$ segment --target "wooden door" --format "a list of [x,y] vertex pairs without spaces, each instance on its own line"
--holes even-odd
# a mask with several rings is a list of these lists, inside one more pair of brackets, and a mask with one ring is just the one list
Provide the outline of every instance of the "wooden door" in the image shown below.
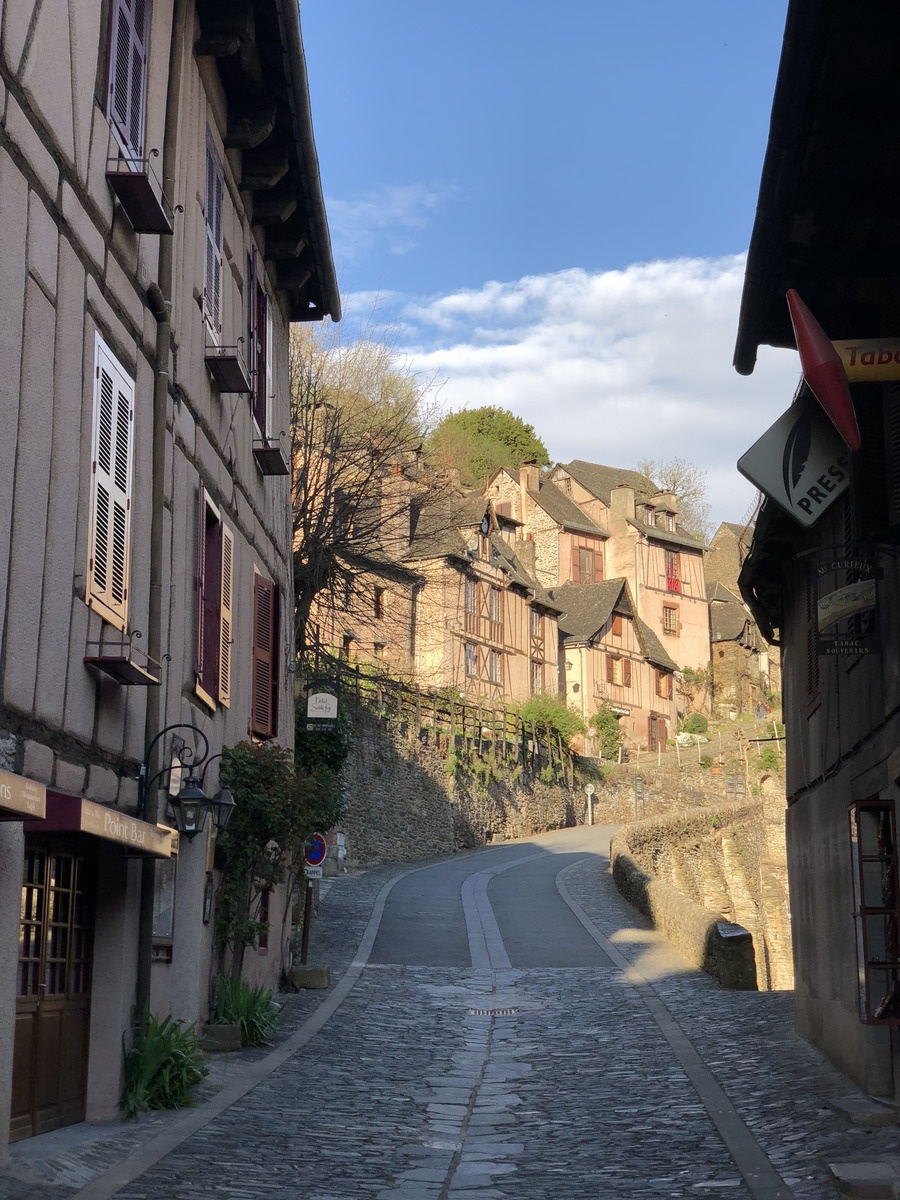
[[88,1054],[94,883],[90,854],[35,837],[26,842],[18,958],[16,1015],[10,1141],[15,1141],[84,1120]]

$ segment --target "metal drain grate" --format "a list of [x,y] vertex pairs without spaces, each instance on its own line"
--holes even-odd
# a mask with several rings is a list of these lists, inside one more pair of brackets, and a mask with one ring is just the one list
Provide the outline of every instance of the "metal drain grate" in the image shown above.
[[506,1008],[470,1008],[468,1011],[469,1015],[477,1015],[481,1016],[486,1015],[490,1016],[511,1015],[516,1013],[520,1010],[515,1007],[510,1007]]

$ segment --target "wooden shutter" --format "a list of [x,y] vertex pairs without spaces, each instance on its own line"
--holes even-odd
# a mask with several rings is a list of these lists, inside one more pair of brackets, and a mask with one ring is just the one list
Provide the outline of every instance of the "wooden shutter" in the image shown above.
[[150,22],[151,0],[113,0],[110,39],[107,102],[107,117],[128,157],[143,160],[147,75],[147,58]]
[[610,655],[606,655],[606,678],[608,683],[614,683],[614,658]]
[[256,735],[265,738],[274,736],[276,717],[274,701],[276,642],[276,590],[274,584],[257,574],[254,578],[254,608],[252,665],[251,731]]
[[130,524],[133,448],[134,384],[98,336],[95,343],[95,365],[88,579],[86,601],[119,629],[126,629],[130,544]]
[[603,550],[595,548],[593,557],[594,563],[594,571],[593,578],[594,582],[602,582],[604,578]]
[[572,581],[575,583],[582,583],[580,565],[580,548],[577,546],[573,546],[572,553]]
[[202,680],[204,659],[204,593],[205,571],[206,518],[207,509],[205,488],[202,481],[199,485],[198,498],[197,542],[197,636],[195,650],[195,669],[198,679]]
[[627,687],[631,687],[632,671],[632,665],[630,659],[622,659],[623,667],[623,686]]
[[221,704],[226,707],[230,706],[231,650],[233,639],[233,622],[232,618],[233,594],[234,535],[223,523],[221,527],[222,533],[221,580],[220,601],[220,633],[218,698]]
[[204,315],[213,339],[218,345],[221,335],[223,229],[224,177],[222,166],[210,134],[208,132],[206,154],[205,222],[205,266]]

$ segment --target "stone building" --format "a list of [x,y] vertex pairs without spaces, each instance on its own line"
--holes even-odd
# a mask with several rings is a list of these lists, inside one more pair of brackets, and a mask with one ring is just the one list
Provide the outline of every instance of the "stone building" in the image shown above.
[[[171,805],[191,773],[208,797],[217,792],[217,756],[223,747],[250,738],[292,744],[290,527],[288,467],[277,435],[288,426],[287,323],[339,315],[339,303],[316,159],[297,6],[276,0],[220,5],[182,0],[114,0],[72,5],[6,0],[0,8],[0,205],[5,223],[0,269],[0,404],[12,433],[0,447],[0,850],[0,1145],[69,1123],[114,1116],[121,1086],[122,1039],[134,1001],[194,1022],[209,1012],[216,887],[211,820],[200,836],[175,838]],[[269,900],[270,945],[246,956],[248,978],[272,983],[279,977],[284,895]]]
[[[787,729],[787,841],[795,958],[795,1017],[798,1028],[871,1094],[896,1102],[900,1096],[900,882],[898,878],[897,805],[900,787],[900,631],[896,617],[900,600],[900,406],[898,402],[898,256],[900,232],[891,201],[900,185],[895,129],[900,93],[896,62],[900,38],[900,13],[895,6],[790,0],[743,296],[734,365],[743,375],[753,372],[759,345],[796,346],[786,295],[793,288],[824,332],[822,354],[832,338],[830,382],[849,377],[841,436],[824,414],[830,395],[813,369],[794,397],[786,393],[784,429],[793,446],[770,445],[771,477],[739,584],[759,626],[784,647],[784,706]],[[791,456],[799,437],[803,453]]]

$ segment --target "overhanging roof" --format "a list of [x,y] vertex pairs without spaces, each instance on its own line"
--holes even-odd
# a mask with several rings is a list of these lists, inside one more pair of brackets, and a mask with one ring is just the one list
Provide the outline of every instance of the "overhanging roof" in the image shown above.
[[896,298],[896,278],[900,268],[900,141],[897,132],[900,109],[900,6],[887,0],[870,0],[865,4],[842,0],[790,0],[755,222],[748,257],[734,364],[740,374],[752,373],[759,344],[793,348],[795,344],[785,297],[788,288],[795,287],[831,338],[876,337],[893,331],[878,328],[878,309]]
[[265,227],[265,258],[274,265],[275,285],[290,296],[290,320],[340,319],[341,309],[312,125],[305,56],[297,0],[196,0],[201,33],[194,46],[195,54],[214,57],[228,102],[228,127],[224,137],[226,148],[242,151],[240,186],[248,201],[252,224]]

